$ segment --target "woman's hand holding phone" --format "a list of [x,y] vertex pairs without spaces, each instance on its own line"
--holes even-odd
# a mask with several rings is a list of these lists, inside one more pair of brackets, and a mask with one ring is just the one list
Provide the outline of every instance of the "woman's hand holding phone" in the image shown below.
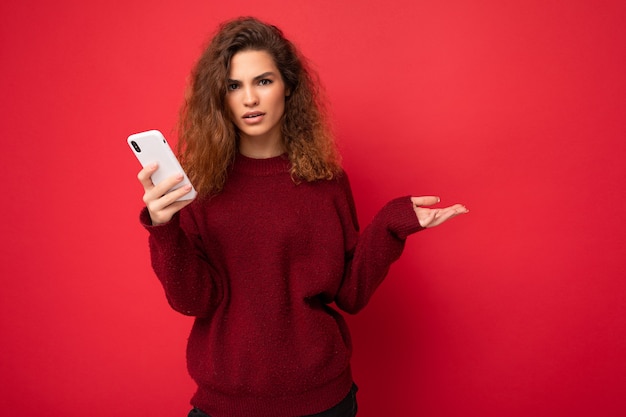
[[154,225],[166,223],[171,220],[174,214],[193,201],[197,194],[183,170],[181,166],[162,133],[157,130],[152,130],[130,135],[127,140],[128,145],[139,161],[143,168],[138,174],[138,178],[144,189],[143,199],[148,209]]
[[142,169],[137,176],[144,189],[143,201],[148,209],[153,225],[157,225],[166,223],[170,221],[174,215],[184,207],[192,202],[194,198],[176,201],[192,191],[192,185],[185,185],[172,191],[168,191],[184,180],[183,173],[173,175],[164,180],[157,185],[153,184],[151,177],[158,168],[158,164],[153,163]]

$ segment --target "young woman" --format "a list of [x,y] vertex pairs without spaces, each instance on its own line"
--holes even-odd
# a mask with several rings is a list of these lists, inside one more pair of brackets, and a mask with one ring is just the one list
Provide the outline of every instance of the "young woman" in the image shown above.
[[150,178],[158,166],[143,168],[138,177],[145,190],[141,221],[148,231],[152,265],[165,290],[169,304],[178,312],[195,317],[187,348],[188,369],[198,388],[191,401],[194,407],[189,416],[236,417],[356,416],[356,389],[350,371],[351,343],[346,323],[337,309],[354,314],[363,308],[402,251],[407,236],[424,228],[436,226],[467,211],[461,204],[441,209],[426,208],[439,201],[437,197],[400,197],[389,202],[360,234],[348,177],[344,174],[327,124],[317,84],[303,58],[277,28],[252,18],[241,18],[223,24],[193,70],[190,88],[181,112],[179,135],[179,152],[183,165],[199,194],[195,200],[175,201],[190,190],[185,188],[166,194],[183,176],[175,176],[155,187]]

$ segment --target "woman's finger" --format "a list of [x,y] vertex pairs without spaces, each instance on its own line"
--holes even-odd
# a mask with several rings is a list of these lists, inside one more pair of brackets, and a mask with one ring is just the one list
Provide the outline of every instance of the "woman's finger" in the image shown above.
[[175,190],[168,192],[158,199],[159,203],[162,208],[166,208],[171,205],[178,202],[177,200],[190,192],[192,188],[191,185],[185,185]]
[[158,165],[155,163],[145,166],[138,174],[137,177],[146,192],[151,189],[155,186],[154,185],[151,179],[151,177],[158,168]]
[[418,197],[411,197],[411,202],[412,202],[414,206],[428,206],[436,204],[440,201],[440,198],[436,196],[422,196]]
[[154,212],[149,210],[151,219],[153,225],[157,225],[169,222],[174,215],[184,207],[189,204],[194,200],[189,198],[189,200],[175,201],[164,208],[160,210]]
[[152,185],[152,187],[145,189],[144,202],[147,206],[152,200],[157,200],[166,195],[168,191],[175,187],[175,186],[184,179],[183,174],[178,174],[165,179],[157,185]]

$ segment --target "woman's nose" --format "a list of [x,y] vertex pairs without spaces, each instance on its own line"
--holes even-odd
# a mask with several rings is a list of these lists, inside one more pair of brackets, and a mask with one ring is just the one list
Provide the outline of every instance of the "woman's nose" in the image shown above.
[[249,106],[249,107],[254,106],[258,104],[258,97],[255,92],[254,89],[250,88],[246,88],[245,90],[244,97],[244,105]]

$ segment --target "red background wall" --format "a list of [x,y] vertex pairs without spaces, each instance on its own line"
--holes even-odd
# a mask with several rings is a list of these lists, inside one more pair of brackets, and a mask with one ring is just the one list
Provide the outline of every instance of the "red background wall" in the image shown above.
[[362,225],[388,200],[402,194],[439,194],[444,203],[464,202],[472,213],[442,227],[411,236],[404,254],[365,312],[350,319],[355,343],[354,369],[360,387],[361,416],[614,416],[626,414],[626,223],[624,214],[626,169],[626,9],[623,1],[370,1],[336,2],[327,0],[210,2],[206,1],[24,1],[4,1],[0,6],[0,122],[2,188],[0,261],[0,415],[39,414],[50,416],[185,416],[193,386],[185,371],[184,348],[191,320],[170,310],[149,265],[146,235],[137,222],[142,190],[134,178],[139,166],[124,143],[127,134],[156,127],[171,137],[187,75],[215,24],[237,15],[255,15],[281,26],[314,63],[326,85],[347,169],[351,176]]

